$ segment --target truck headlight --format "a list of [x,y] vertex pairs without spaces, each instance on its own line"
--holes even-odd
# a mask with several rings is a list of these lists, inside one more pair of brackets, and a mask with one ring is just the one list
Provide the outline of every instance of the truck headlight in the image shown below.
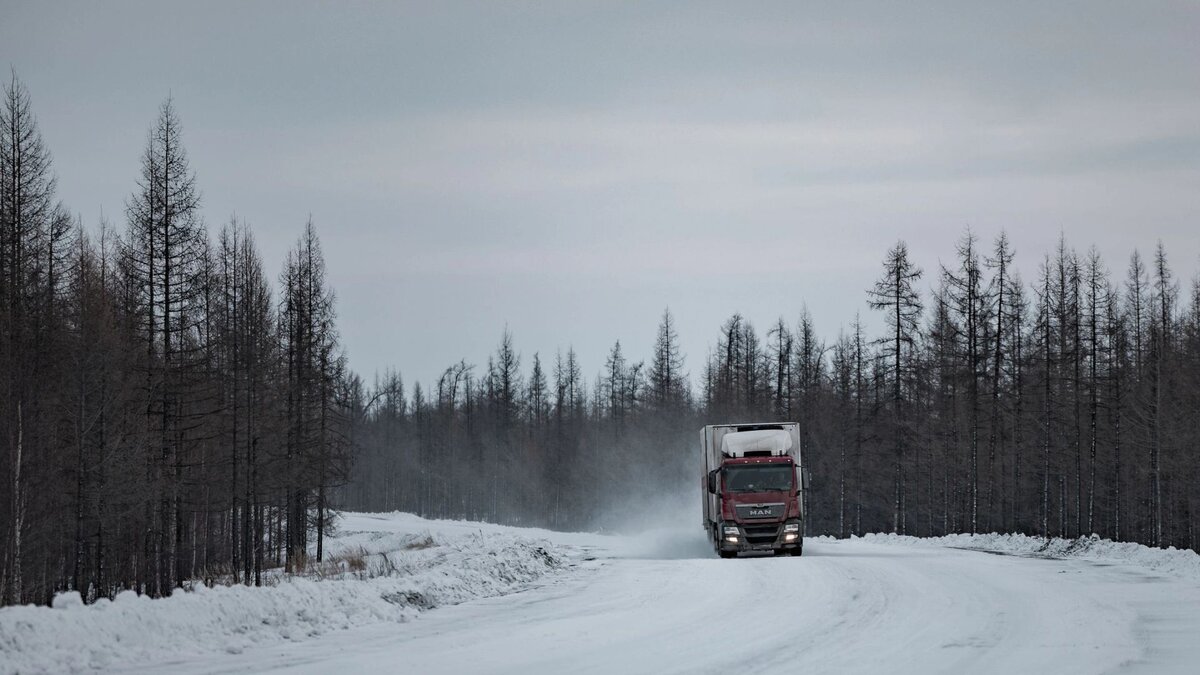
[[738,527],[734,526],[725,526],[723,530],[725,536],[736,536],[740,533]]
[[786,533],[793,532],[791,533],[799,532],[799,523],[788,523],[784,525],[784,532]]

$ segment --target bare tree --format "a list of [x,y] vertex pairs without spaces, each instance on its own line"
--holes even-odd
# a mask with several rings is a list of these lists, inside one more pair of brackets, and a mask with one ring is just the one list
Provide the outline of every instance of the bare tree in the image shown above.
[[1104,334],[1104,314],[1108,301],[1105,295],[1107,291],[1106,274],[1097,249],[1093,247],[1089,253],[1084,273],[1085,291],[1085,320],[1087,345],[1085,350],[1088,367],[1087,383],[1088,401],[1088,475],[1086,529],[1080,534],[1095,532],[1095,512],[1097,451],[1099,442],[1100,382],[1101,370],[1106,348],[1102,341]]
[[986,300],[982,283],[982,272],[976,247],[976,236],[968,229],[958,243],[956,250],[959,256],[959,268],[956,273],[943,269],[953,308],[957,312],[959,320],[956,324],[962,332],[963,349],[962,377],[966,383],[966,398],[968,426],[969,468],[969,507],[970,533],[978,532],[979,485],[978,456],[979,447],[980,383],[983,360],[982,336],[984,321],[984,305]]
[[994,311],[995,328],[992,337],[993,347],[992,354],[990,390],[991,390],[986,501],[987,525],[990,530],[995,515],[996,483],[995,467],[998,451],[1002,456],[1005,437],[1005,411],[1002,405],[1002,399],[1008,399],[1001,390],[1008,384],[1001,379],[1006,373],[1006,363],[1013,333],[1009,326],[1013,320],[1012,266],[1014,255],[1005,232],[1001,232],[995,243],[993,255],[985,260],[985,264],[994,271],[991,296],[995,298]]
[[662,414],[678,414],[687,402],[687,391],[686,376],[683,371],[684,365],[684,358],[680,350],[674,318],[669,309],[665,309],[657,331],[650,367],[647,373],[648,403],[653,410]]
[[892,532],[904,533],[904,518],[905,448],[908,431],[906,383],[912,375],[911,353],[915,345],[922,305],[913,284],[920,279],[923,272],[909,261],[907,246],[902,240],[890,249],[884,261],[884,272],[872,290],[868,291],[868,303],[871,308],[885,311],[887,324],[891,330],[890,335],[877,341],[883,347],[885,359],[891,363],[890,376],[892,388],[891,412],[892,420],[893,451],[895,462]]

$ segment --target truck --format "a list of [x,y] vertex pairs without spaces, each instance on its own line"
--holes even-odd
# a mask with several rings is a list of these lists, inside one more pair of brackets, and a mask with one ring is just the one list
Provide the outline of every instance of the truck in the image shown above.
[[742,552],[770,552],[776,554],[802,555],[804,527],[804,491],[808,488],[809,475],[801,460],[799,424],[794,422],[709,425],[700,430],[703,459],[702,493],[703,497],[703,526],[717,554],[723,558],[735,557]]

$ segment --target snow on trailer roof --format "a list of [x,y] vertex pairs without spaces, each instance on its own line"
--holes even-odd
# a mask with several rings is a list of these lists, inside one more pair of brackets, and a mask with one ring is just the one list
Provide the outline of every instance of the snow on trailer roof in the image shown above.
[[724,455],[734,457],[744,457],[751,453],[768,453],[773,456],[785,454],[792,446],[792,436],[786,429],[764,429],[729,433],[723,436],[721,450]]

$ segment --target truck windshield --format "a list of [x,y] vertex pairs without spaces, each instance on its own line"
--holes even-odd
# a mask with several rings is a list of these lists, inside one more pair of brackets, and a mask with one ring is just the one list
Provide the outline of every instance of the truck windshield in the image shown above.
[[791,490],[793,473],[791,465],[783,464],[775,465],[738,465],[728,466],[723,469],[726,490],[730,492],[748,492],[781,491]]

